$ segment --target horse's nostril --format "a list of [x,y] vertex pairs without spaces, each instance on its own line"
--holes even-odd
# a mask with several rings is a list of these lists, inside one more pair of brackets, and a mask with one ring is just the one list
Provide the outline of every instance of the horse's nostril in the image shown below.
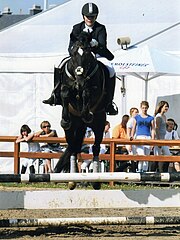
[[80,96],[78,95],[76,95],[76,99],[79,100],[80,98]]

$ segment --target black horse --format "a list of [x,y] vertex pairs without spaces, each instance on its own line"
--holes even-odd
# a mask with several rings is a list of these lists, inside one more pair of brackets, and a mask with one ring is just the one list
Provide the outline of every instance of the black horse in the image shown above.
[[[78,152],[80,153],[87,127],[91,127],[95,135],[95,140],[93,146],[93,172],[98,172],[99,158],[100,146],[103,136],[106,118],[105,105],[106,107],[106,80],[109,74],[107,68],[100,62],[99,62],[91,51],[90,43],[91,37],[89,33],[82,32],[78,38],[72,49],[70,59],[66,62],[62,72],[61,81],[61,85],[62,115],[61,125],[64,129],[67,142],[68,145],[66,150],[58,162],[54,170],[55,173],[63,171],[69,172],[75,172],[77,168],[75,166]],[[93,186],[96,190],[100,188],[100,183],[94,183]]]

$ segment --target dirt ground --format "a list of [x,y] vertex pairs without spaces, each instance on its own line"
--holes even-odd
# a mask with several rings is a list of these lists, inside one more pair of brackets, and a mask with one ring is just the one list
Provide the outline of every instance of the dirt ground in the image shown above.
[[[143,240],[147,239],[150,240],[180,240],[180,225],[135,225],[127,226],[129,225],[94,225],[92,226],[74,226],[52,227],[31,227],[25,228],[0,228],[0,239],[18,239],[27,240],[32,238],[37,240],[52,239],[59,239],[66,240],[64,239],[89,240],[103,240],[117,240],[121,239],[128,240],[138,239]],[[116,217],[129,216],[141,216],[139,217],[148,216],[180,216],[180,208],[136,208],[134,209],[75,209],[69,210],[65,209],[59,210],[0,210],[0,219],[19,218],[44,218],[73,217],[99,217],[112,216]]]

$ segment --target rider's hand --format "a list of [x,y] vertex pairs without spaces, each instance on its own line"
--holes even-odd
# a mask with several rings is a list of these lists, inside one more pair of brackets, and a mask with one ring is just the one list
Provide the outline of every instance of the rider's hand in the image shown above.
[[98,43],[96,39],[92,39],[90,43],[91,47],[97,47],[98,45]]

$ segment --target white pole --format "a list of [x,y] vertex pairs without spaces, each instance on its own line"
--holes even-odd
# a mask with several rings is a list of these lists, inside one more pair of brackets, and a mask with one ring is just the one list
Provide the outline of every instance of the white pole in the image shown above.
[[149,76],[149,73],[147,73],[145,81],[145,101],[147,101],[148,95],[148,84],[149,78],[148,80]]
[[44,11],[48,9],[48,0],[44,0]]
[[[25,182],[33,182],[33,176],[37,183],[39,179],[39,181],[42,182],[72,182],[70,181],[76,182],[80,182],[84,181],[91,182],[100,182],[119,181],[134,181],[138,182],[143,180],[141,179],[144,178],[148,181],[154,181],[152,180],[158,177],[159,182],[160,181],[168,181],[171,179],[173,182],[173,176],[170,177],[171,173],[158,173],[160,174],[152,173],[147,173],[143,175],[144,174],[138,173],[117,172],[107,172],[103,173],[60,173],[40,174],[36,174],[31,176],[31,174],[21,174],[21,176],[17,176],[18,181]],[[3,181],[0,182],[6,182],[5,177],[4,179],[4,174],[2,174]],[[12,178],[12,182],[14,182],[14,175],[12,175],[13,179]],[[180,174],[176,173],[179,177],[180,179]],[[6,176],[10,178],[10,175]],[[1,178],[1,173],[0,176]]]
[[154,216],[143,217],[139,216],[133,217],[125,217],[121,216],[123,217],[97,217],[65,218],[52,218],[20,219],[4,219],[0,220],[1,225],[0,226],[1,227],[22,227],[53,226],[58,226],[85,225],[116,225],[142,225],[171,224],[179,224],[180,222],[180,217],[178,216],[162,216],[158,217]]

